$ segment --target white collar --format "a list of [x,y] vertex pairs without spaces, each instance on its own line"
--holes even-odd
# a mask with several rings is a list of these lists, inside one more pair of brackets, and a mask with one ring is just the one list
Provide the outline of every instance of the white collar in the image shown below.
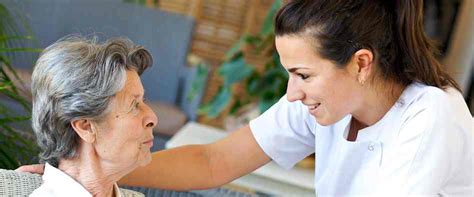
[[[43,181],[43,185],[40,187],[45,187],[56,196],[83,196],[92,197],[92,195],[79,183],[71,177],[62,171],[46,163],[44,173],[42,177]],[[114,187],[115,197],[121,197],[121,193],[116,183],[115,182]]]
[[118,183],[114,183],[114,189],[115,197],[122,197],[120,189],[117,184]]

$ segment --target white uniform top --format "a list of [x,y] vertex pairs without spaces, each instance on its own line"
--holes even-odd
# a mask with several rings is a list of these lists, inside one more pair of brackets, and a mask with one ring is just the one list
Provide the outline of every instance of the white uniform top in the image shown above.
[[379,195],[379,196],[412,194],[433,196],[437,194],[460,196],[473,196],[473,119],[460,93],[452,88],[445,91],[438,88],[417,83],[413,83],[406,88],[394,106],[375,124],[360,131],[355,142],[346,141],[346,137],[348,133],[351,116],[349,115],[331,126],[320,126],[306,108],[300,101],[288,103],[286,96],[259,117],[250,122],[250,127],[257,142],[268,156],[272,158],[276,163],[285,168],[290,168],[296,163],[312,153],[316,154],[315,185],[317,196],[364,195]]
[[[30,197],[46,197],[44,196],[53,197],[65,197],[63,196],[72,197],[92,197],[92,195],[79,183],[67,174],[60,170],[46,163],[44,173],[42,177],[43,183],[40,187],[33,191]],[[115,197],[141,197],[145,195],[137,192],[126,190],[121,189],[114,183],[114,189]]]

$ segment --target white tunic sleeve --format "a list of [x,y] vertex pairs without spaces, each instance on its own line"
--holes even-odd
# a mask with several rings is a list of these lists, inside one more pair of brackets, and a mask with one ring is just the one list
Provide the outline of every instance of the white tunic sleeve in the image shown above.
[[286,98],[285,94],[279,101],[259,117],[250,122],[250,127],[257,142],[266,154],[279,165],[287,169],[293,167],[296,163],[315,151],[315,137],[314,132],[315,124],[312,120],[307,108],[299,101],[290,103]]

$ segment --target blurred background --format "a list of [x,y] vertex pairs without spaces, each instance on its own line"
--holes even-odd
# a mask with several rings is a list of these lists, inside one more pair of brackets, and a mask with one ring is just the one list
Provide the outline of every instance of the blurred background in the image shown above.
[[[276,11],[288,1],[276,0],[89,0],[0,0],[0,168],[13,169],[25,163],[36,163],[38,150],[29,123],[31,100],[29,86],[32,68],[41,50],[63,36],[71,34],[79,34],[104,40],[111,37],[124,36],[148,49],[154,57],[154,64],[141,78],[147,93],[148,101],[159,118],[159,123],[154,132],[155,140],[154,151],[185,144],[210,142],[245,124],[266,110],[286,92],[287,73],[282,69],[274,44],[273,19]],[[439,59],[463,89],[463,94],[472,114],[474,109],[473,80],[474,49],[473,0],[424,0],[425,30],[430,37],[437,41],[440,50]],[[242,195],[279,195],[275,188],[284,188],[283,191],[303,192],[314,191],[314,154],[299,164],[296,171],[283,171],[274,166],[256,172],[255,176],[215,190],[188,192],[187,195],[237,196]],[[165,191],[156,190],[152,195],[163,195]],[[248,180],[258,180],[258,186]],[[145,188],[134,188],[141,191]]]

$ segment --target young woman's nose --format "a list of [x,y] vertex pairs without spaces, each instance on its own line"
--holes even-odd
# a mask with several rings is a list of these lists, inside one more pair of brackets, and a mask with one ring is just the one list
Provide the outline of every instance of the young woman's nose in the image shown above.
[[288,79],[287,90],[287,99],[289,102],[293,102],[298,100],[302,100],[304,97],[304,93],[297,84],[295,84],[291,78],[291,76],[289,80]]

